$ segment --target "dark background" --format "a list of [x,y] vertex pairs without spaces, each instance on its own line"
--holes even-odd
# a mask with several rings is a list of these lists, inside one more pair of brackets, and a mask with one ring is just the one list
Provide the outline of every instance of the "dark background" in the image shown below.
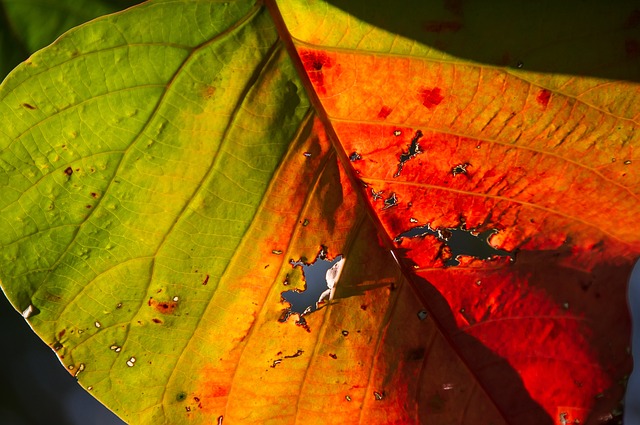
[[4,294],[0,293],[0,365],[0,425],[119,425],[124,423],[83,389],[61,364],[54,353],[31,329],[19,313],[13,309]]

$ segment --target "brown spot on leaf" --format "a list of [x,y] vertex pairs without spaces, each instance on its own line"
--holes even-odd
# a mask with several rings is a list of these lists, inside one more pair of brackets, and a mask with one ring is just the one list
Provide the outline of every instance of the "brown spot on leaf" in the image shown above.
[[27,109],[33,110],[37,109],[37,107],[28,103],[23,103],[22,106]]
[[333,67],[333,62],[329,56],[325,53],[320,51],[306,50],[300,50],[300,57],[311,81],[319,93],[326,94],[325,81],[323,71]]
[[216,87],[210,86],[206,86],[204,90],[203,91],[203,98],[207,99],[211,99],[215,94],[216,90]]
[[419,91],[419,95],[423,105],[429,109],[431,109],[440,104],[444,97],[442,96],[440,88],[436,87],[431,89],[424,88]]
[[207,274],[205,278],[202,283],[202,285],[207,285],[207,284],[209,280],[210,276]]
[[157,311],[163,314],[173,314],[176,308],[177,308],[178,302],[174,301],[160,301],[156,300],[151,296],[148,301],[148,305],[153,308]]
[[92,198],[97,199],[99,196],[100,195],[94,192],[91,193]]
[[70,176],[73,174],[73,170],[72,167],[68,167],[64,170],[64,174],[68,176]]
[[333,353],[329,353],[329,356],[333,359],[337,359],[337,355]]
[[152,318],[152,321],[157,324],[159,324],[163,323],[162,320],[161,320],[157,318]]

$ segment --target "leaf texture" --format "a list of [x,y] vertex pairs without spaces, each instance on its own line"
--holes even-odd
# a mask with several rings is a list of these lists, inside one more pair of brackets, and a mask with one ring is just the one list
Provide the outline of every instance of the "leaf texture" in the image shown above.
[[[0,90],[3,125],[0,141],[0,278],[7,297],[86,389],[130,423],[375,423],[494,424],[597,423],[614,409],[624,389],[618,382],[630,369],[628,319],[624,298],[626,279],[638,250],[637,197],[637,83],[603,82],[594,77],[554,75],[463,60],[414,38],[383,29],[327,3],[289,0],[270,3],[155,0],[76,28],[25,62],[5,80]],[[288,317],[283,292],[294,289],[303,294],[312,283],[294,262],[312,264],[319,252],[331,259],[343,254],[346,262],[332,300],[307,315]],[[429,22],[426,30],[465,31],[455,7],[450,21]],[[481,242],[488,254],[453,246],[454,235]]]

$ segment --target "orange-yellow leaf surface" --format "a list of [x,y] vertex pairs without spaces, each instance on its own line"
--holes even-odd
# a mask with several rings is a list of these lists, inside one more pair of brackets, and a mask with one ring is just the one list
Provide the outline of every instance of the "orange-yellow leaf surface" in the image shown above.
[[261,2],[171,1],[156,0],[77,28],[12,72],[0,89],[0,113],[8,118],[0,138],[1,279],[4,292],[85,388],[130,423],[263,424],[543,424],[598,423],[614,418],[630,368],[628,315],[625,302],[626,279],[640,248],[637,157],[639,100],[637,40],[640,20],[633,6],[585,7],[567,32],[560,11],[576,9],[524,5],[487,7],[457,1],[392,8],[388,4],[291,0]]

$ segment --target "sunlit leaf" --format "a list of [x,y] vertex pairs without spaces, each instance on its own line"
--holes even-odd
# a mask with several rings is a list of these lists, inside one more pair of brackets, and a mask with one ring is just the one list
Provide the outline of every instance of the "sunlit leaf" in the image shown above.
[[[632,76],[639,63],[632,46],[639,27],[633,7],[621,6],[602,18],[602,28],[620,27],[595,50],[609,53],[588,63],[581,40],[565,43],[576,50],[573,68],[553,63],[554,53],[534,54],[536,38],[525,36],[503,64],[494,63],[503,44],[478,54],[464,45],[484,23],[481,12],[450,0],[437,10],[409,8],[387,16],[378,4],[351,11],[348,4],[286,0],[274,3],[195,1],[153,1],[77,28],[29,59],[6,79],[0,90],[3,123],[0,144],[0,276],[5,294],[82,385],[121,417],[131,423],[489,423],[538,424],[594,421],[607,417],[619,402],[630,364],[625,282],[639,247],[636,158],[638,87]],[[563,40],[552,19],[541,42]],[[512,9],[493,9],[498,18]],[[594,66],[606,59],[606,72]]]

